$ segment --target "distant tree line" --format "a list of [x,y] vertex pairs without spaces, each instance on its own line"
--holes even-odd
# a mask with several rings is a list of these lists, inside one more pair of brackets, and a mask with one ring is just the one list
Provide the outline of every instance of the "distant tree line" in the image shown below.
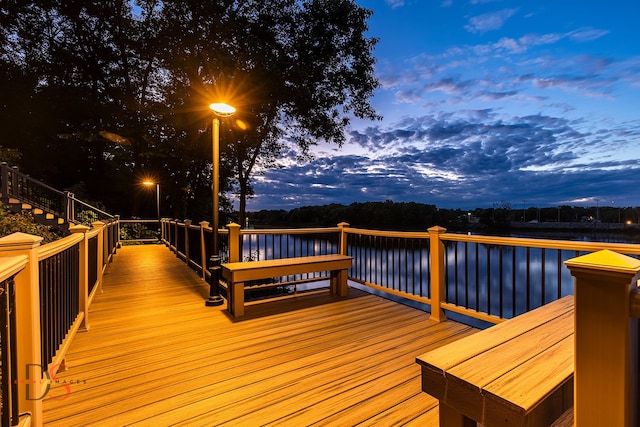
[[436,205],[411,202],[386,202],[360,202],[347,205],[339,204],[332,204],[320,206],[307,206],[288,210],[264,210],[248,213],[248,224],[257,228],[264,227],[330,227],[342,222],[348,222],[352,227],[387,230],[423,231],[435,225],[441,226],[453,231],[477,228],[505,230],[523,223],[537,222],[542,223],[629,223],[637,224],[640,216],[640,207],[616,207],[608,206],[596,207],[564,206],[539,208],[535,207],[512,208],[508,203],[501,203],[489,208],[476,208],[472,210],[436,208]]

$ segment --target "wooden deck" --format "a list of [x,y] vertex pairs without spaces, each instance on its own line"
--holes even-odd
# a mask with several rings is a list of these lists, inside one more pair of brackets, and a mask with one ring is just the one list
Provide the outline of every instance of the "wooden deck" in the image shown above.
[[90,331],[77,334],[66,360],[67,370],[60,373],[43,404],[45,426],[199,425],[203,426],[306,425],[438,425],[437,400],[421,392],[420,366],[415,363],[415,356],[477,331],[470,327],[449,321],[440,324],[430,321],[427,313],[354,289],[345,297],[330,296],[328,292],[247,306],[245,317],[234,321],[222,307],[204,307],[208,286],[161,244],[119,248],[105,277],[103,293],[97,295],[90,310]]

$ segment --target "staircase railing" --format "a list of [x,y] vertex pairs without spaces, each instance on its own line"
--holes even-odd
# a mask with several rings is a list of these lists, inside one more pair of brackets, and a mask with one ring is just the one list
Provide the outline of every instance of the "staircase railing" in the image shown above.
[[53,215],[69,223],[76,223],[90,224],[95,221],[113,219],[114,216],[96,207],[75,198],[74,194],[67,191],[61,191],[32,178],[28,175],[19,172],[18,167],[11,167],[3,161],[0,165],[0,191],[3,200],[8,201],[14,198],[17,202],[29,204],[33,208],[41,209],[45,213]]

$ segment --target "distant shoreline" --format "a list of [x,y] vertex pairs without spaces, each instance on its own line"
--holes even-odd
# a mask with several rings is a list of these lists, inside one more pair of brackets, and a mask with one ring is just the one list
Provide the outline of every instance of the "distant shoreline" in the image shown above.
[[513,230],[534,230],[573,231],[594,231],[619,232],[640,233],[640,224],[609,223],[581,222],[511,222],[509,227]]

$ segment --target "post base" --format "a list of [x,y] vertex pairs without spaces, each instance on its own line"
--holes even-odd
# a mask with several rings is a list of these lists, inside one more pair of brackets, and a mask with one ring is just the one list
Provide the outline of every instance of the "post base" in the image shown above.
[[205,302],[205,306],[219,306],[223,304],[224,300],[221,296],[217,295],[219,296],[210,296]]

